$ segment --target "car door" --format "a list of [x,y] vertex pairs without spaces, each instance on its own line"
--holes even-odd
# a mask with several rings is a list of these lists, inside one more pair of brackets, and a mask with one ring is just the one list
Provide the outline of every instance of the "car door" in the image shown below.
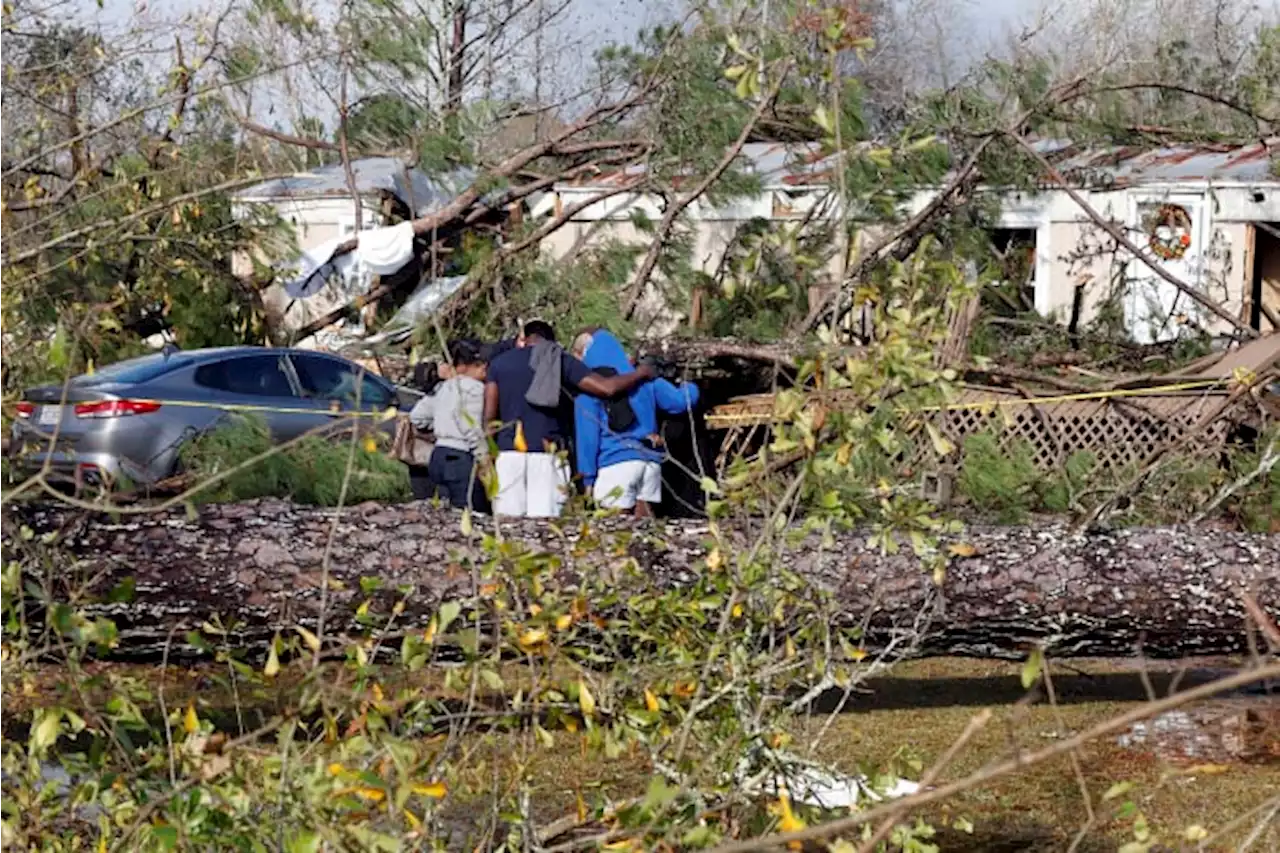
[[327,411],[349,415],[359,412],[374,416],[397,404],[395,393],[387,383],[358,365],[339,358],[320,354],[295,352],[290,357],[304,396]]
[[265,421],[274,441],[286,441],[328,423],[330,419],[326,412],[308,411],[286,356],[281,353],[265,352],[261,354],[240,355],[201,365],[195,370],[194,380],[196,384],[216,392],[217,402],[225,404],[228,411],[243,411],[259,416]]

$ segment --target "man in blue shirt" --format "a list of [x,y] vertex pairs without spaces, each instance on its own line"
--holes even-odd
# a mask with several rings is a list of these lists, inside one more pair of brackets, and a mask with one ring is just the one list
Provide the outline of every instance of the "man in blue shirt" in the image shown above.
[[545,517],[559,516],[567,499],[571,473],[564,455],[571,439],[573,418],[572,395],[579,392],[605,399],[625,393],[654,375],[648,365],[628,374],[605,377],[591,371],[588,367],[556,345],[554,329],[543,321],[528,322],[516,347],[494,358],[489,366],[485,390],[485,423],[501,422],[495,437],[499,452],[495,462],[499,489],[493,503],[495,515]]
[[[699,389],[692,383],[675,384],[660,378],[635,388],[629,394],[606,401],[580,396],[575,402],[577,469],[599,505],[606,508],[632,510],[640,517],[651,515],[652,505],[660,502],[662,497],[661,463],[664,457],[658,436],[658,411],[674,416],[687,412],[699,402]],[[582,360],[588,368],[603,374],[627,375],[635,370],[620,342],[607,331],[597,331],[574,346],[582,348]]]

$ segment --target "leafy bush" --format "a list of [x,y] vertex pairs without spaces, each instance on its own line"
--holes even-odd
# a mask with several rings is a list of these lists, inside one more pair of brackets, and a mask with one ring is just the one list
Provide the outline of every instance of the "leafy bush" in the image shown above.
[[1002,523],[1017,523],[1036,507],[1035,487],[1041,476],[1034,465],[1029,448],[1022,444],[1015,444],[1009,452],[1002,450],[995,436],[988,433],[979,433],[966,438],[964,442],[963,459],[957,483],[962,494],[980,511],[994,514]]
[[[195,439],[184,448],[181,457],[182,468],[200,482],[229,471],[234,472],[200,492],[199,500],[218,502],[242,500],[259,497],[289,497],[300,503],[327,506],[337,505],[350,454],[349,442],[310,435],[249,465],[246,461],[269,451],[273,444],[263,419],[253,416],[234,419],[222,427]],[[366,438],[355,453],[345,502],[409,500],[410,493],[406,467],[379,450],[376,438],[371,449]]]

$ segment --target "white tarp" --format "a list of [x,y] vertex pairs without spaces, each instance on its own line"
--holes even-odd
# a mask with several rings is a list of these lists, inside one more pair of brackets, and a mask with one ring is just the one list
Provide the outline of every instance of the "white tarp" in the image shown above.
[[341,276],[347,285],[343,290],[358,293],[367,291],[373,276],[393,274],[403,268],[413,257],[413,227],[411,222],[403,222],[393,226],[360,231],[356,248],[352,251],[335,256],[335,252],[348,239],[340,237],[331,239],[303,253],[298,259],[283,266],[282,271],[288,278],[284,286],[286,292],[292,299],[305,299],[319,293],[333,275]]

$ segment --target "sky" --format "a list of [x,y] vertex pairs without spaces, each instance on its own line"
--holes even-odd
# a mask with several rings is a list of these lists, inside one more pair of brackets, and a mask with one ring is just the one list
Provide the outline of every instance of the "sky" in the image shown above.
[[[561,75],[561,92],[581,92],[582,75],[591,64],[583,59],[608,42],[630,42],[639,29],[674,19],[676,9],[684,8],[684,0],[575,0],[558,23],[553,41],[562,46],[551,52],[565,66],[552,72]],[[1048,0],[938,0],[949,4],[947,18],[929,25],[943,28],[942,38],[950,41],[946,52],[953,65],[964,65],[987,52],[1006,30],[1016,30],[1019,23],[1035,13]],[[95,0],[69,0],[82,14],[108,32],[138,26],[150,32],[158,22],[174,23],[190,13],[209,18],[209,10],[225,8],[227,0],[103,0],[101,9]],[[315,102],[300,107],[301,111],[322,118],[334,110],[331,99],[316,94]],[[272,108],[257,118],[287,130],[293,121]],[[326,10],[337,9],[337,0],[315,0],[311,7],[318,18],[324,19]],[[168,34],[157,39],[166,55],[173,42],[173,28],[167,28]],[[904,9],[927,0],[893,0]],[[414,0],[420,6],[429,7],[444,0]],[[237,0],[242,9],[253,0]],[[517,79],[527,71],[512,72]],[[314,99],[304,94],[305,101]]]

